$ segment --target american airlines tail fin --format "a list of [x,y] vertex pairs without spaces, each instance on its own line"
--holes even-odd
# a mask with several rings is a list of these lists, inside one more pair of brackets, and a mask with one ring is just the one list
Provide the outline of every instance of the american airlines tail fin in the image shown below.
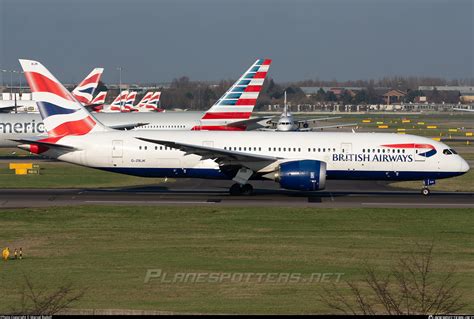
[[124,111],[127,112],[137,111],[133,105],[137,95],[137,92],[135,91],[131,91],[127,96],[124,107]]
[[72,92],[73,96],[80,102],[84,105],[91,103],[93,96],[95,90],[96,90],[104,69],[102,68],[95,68]]
[[201,125],[193,128],[193,130],[242,130],[244,128],[227,125],[234,122],[248,120],[250,117],[256,104],[257,99],[261,90],[272,60],[268,59],[259,59],[246,71],[218,101],[205,113],[201,120]]
[[122,110],[129,92],[127,91],[122,91],[114,100],[110,106],[110,111],[117,112],[121,112]]
[[74,97],[41,63],[36,61],[19,59],[19,60],[31,90],[35,94],[35,98],[46,130],[48,134],[48,142],[53,143],[66,136],[77,135],[83,135],[97,131],[107,131],[110,130],[94,119],[91,115]]

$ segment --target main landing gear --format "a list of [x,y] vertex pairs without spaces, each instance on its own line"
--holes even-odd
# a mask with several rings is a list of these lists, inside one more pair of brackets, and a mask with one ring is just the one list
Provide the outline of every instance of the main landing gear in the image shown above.
[[253,186],[250,184],[246,184],[242,185],[238,183],[236,183],[232,185],[229,190],[230,195],[234,196],[245,195],[243,196],[248,196],[253,194]]
[[425,196],[426,196],[430,195],[430,191],[428,187],[423,187],[422,191],[421,189],[421,194]]
[[229,192],[232,196],[244,195],[249,196],[247,195],[252,195],[253,191],[253,189],[252,185],[248,184],[247,182],[252,175],[253,171],[249,169],[245,168],[240,168],[236,175],[233,179],[233,181],[237,182],[230,187]]

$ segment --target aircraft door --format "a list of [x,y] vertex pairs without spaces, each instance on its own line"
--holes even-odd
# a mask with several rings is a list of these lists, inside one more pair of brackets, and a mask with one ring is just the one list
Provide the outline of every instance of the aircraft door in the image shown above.
[[425,156],[421,156],[417,154],[425,153],[427,151],[423,149],[421,149],[413,148],[413,155],[416,162],[425,162],[426,158]]
[[206,147],[214,147],[214,142],[212,141],[203,141],[202,145]]
[[123,141],[121,140],[113,140],[112,143],[112,162],[114,166],[116,166],[123,163]]
[[352,143],[341,143],[341,153],[344,154],[351,154],[352,152]]

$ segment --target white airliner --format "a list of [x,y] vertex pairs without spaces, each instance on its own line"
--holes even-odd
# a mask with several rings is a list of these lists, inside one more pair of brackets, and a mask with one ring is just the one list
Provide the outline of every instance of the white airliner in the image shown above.
[[[164,130],[233,130],[238,131],[254,129],[262,126],[256,123],[262,121],[263,117],[255,118],[250,118],[272,60],[264,59],[258,59],[209,110],[197,112],[190,111],[184,112],[161,112],[157,105],[161,92],[155,92],[144,107],[150,110],[154,110],[158,112],[143,112],[121,113],[128,91],[124,91],[115,99],[111,105],[104,105],[104,112],[94,113],[95,117],[105,125],[115,129]],[[0,114],[0,147],[11,147],[17,145],[13,140],[29,137],[45,133],[40,114],[19,114]]]
[[276,121],[272,119],[265,121],[261,121],[270,126],[259,129],[265,131],[276,131],[280,132],[299,131],[307,131],[320,130],[330,128],[337,128],[351,126],[356,126],[358,123],[343,124],[329,125],[323,126],[309,127],[309,123],[315,124],[321,121],[336,119],[341,117],[330,117],[310,119],[305,119],[299,120],[295,119],[292,113],[288,109],[286,91],[284,93],[284,109],[278,120]]
[[[80,102],[84,105],[90,104],[93,98],[94,91],[97,87],[103,72],[104,68],[94,68],[79,84],[72,92],[73,96]],[[33,98],[33,100],[0,100],[0,113],[10,112],[16,109],[20,112],[38,112],[36,102]]]
[[[469,170],[468,163],[445,144],[420,136],[379,133],[347,133],[293,132],[280,133],[256,131],[245,132],[181,131],[118,131],[110,129],[99,122],[79,103],[41,63],[29,60],[19,60],[31,89],[37,93],[39,107],[48,136],[40,139],[21,139],[21,148],[67,162],[103,170],[138,176],[156,177],[224,179],[236,181],[230,189],[230,194],[251,194],[252,186],[247,182],[252,179],[267,179],[277,181],[282,188],[303,191],[314,191],[324,189],[327,179],[425,180],[424,194],[429,195],[428,187],[437,179],[462,175]],[[249,76],[254,77],[259,72],[250,72]]]

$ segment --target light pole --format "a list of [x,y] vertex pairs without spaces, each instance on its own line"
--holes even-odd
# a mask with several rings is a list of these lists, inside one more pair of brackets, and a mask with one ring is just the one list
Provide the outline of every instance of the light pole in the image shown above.
[[122,95],[122,67],[117,67],[117,70],[119,70],[119,88],[120,94],[119,92],[120,102],[120,110],[122,113],[122,100],[123,102]]
[[19,84],[19,93],[21,96],[22,83],[21,78],[21,74],[25,72],[21,71],[12,70],[11,72],[16,73],[18,74]]

